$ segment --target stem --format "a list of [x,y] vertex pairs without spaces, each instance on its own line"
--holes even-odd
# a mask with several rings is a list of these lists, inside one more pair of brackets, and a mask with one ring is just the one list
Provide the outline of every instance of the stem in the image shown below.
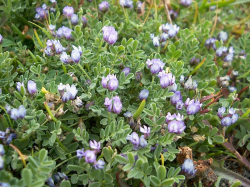
[[155,76],[153,76],[152,79],[151,85],[150,86],[152,87],[154,82]]
[[86,76],[92,83],[91,79],[86,72],[79,63],[78,66]]
[[24,157],[20,150],[15,146],[13,144],[9,144],[9,146],[13,148],[19,155],[20,156],[23,163],[24,167],[26,167],[26,162]]
[[12,123],[11,122],[9,115],[3,106],[0,105],[0,107],[3,111],[4,109],[4,111],[7,115],[8,120],[10,124],[11,128],[14,128]]
[[65,151],[69,153],[68,149],[65,147],[59,139],[60,138],[56,137],[56,142],[58,142],[59,146]]
[[57,165],[55,166],[55,170],[57,168],[66,162],[77,157],[78,156],[74,156],[72,157],[67,159],[62,162],[61,162]]
[[164,8],[165,8],[165,12],[167,16],[168,21],[172,26],[172,21],[170,16],[168,7],[167,2],[167,0],[163,0]]
[[52,120],[56,122],[57,124],[58,121],[54,116],[51,111],[46,101],[45,100],[44,105],[48,113]]

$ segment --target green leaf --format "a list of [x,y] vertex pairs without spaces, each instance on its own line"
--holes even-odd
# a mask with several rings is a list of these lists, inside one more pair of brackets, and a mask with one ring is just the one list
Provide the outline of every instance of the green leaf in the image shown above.
[[127,155],[128,159],[130,163],[134,163],[135,162],[134,155],[133,154],[129,152]]
[[71,177],[71,182],[72,184],[76,184],[78,182],[78,178],[77,174],[73,174]]
[[77,171],[79,173],[83,171],[83,167],[76,165],[68,165],[68,169],[71,171]]
[[138,46],[138,41],[136,39],[133,43],[133,49],[135,52]]
[[43,163],[45,159],[46,158],[47,158],[48,151],[44,149],[43,149],[39,151],[39,159],[40,163]]
[[105,158],[107,162],[111,162],[111,158],[112,156],[108,148],[106,147],[104,147],[102,151],[103,151],[104,157]]
[[115,159],[118,163],[124,164],[128,164],[129,162],[127,159],[122,156],[118,155],[117,156],[116,154]]
[[149,118],[145,118],[144,120],[146,124],[150,125],[148,126],[153,126],[154,124]]
[[128,173],[127,177],[128,175],[128,178],[132,178],[136,176],[137,174],[138,176],[138,169],[134,168]]
[[26,168],[24,168],[21,173],[22,177],[22,179],[23,179],[25,184],[29,187],[31,187],[32,179],[32,171],[30,169]]
[[153,185],[158,186],[160,186],[160,182],[161,183],[159,179],[158,178],[154,176],[150,176],[150,180],[152,184],[153,182]]
[[113,178],[110,174],[106,173],[104,175],[104,179],[108,182],[110,183],[113,182]]
[[71,187],[71,183],[67,180],[65,180],[60,183],[60,187]]
[[133,118],[136,119],[140,116],[145,106],[146,102],[145,98],[143,101],[142,99],[142,101],[136,112],[134,113]]
[[174,184],[175,180],[172,178],[168,179],[165,179],[167,180],[162,181],[161,185],[165,187],[170,186],[172,186]]
[[102,185],[98,182],[94,182],[90,184],[89,183],[89,187],[100,187]]
[[204,146],[199,147],[198,151],[201,152],[208,152],[209,150],[208,146],[206,145],[202,145]]
[[165,179],[166,177],[166,169],[163,165],[159,165],[161,166],[158,166],[157,171],[157,177],[161,180]]
[[162,116],[161,118],[157,120],[156,124],[159,125],[161,125],[165,122],[166,118],[167,117]]
[[217,135],[213,137],[213,141],[220,144],[224,142],[224,137],[220,135]]

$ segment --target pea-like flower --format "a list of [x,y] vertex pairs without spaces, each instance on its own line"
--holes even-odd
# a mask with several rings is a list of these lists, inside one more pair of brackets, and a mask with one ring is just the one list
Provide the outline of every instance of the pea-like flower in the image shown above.
[[119,97],[120,96],[116,96],[114,97],[111,99],[110,99],[107,97],[106,96],[104,104],[109,112],[113,112],[119,114],[122,110],[122,103]]
[[62,97],[62,101],[65,102],[69,101],[70,100],[74,100],[78,91],[75,85],[71,85],[71,87],[68,83],[67,85],[59,84],[58,86],[58,90],[60,93]]
[[16,85],[17,90],[20,92],[21,90],[21,86],[24,87],[24,83],[23,82],[21,83],[22,82],[17,82]]
[[97,160],[96,159],[95,151],[87,150],[85,152],[85,161],[88,163],[93,163]]
[[173,105],[177,105],[175,104],[179,101],[182,101],[182,96],[180,91],[176,91],[172,97],[171,96],[170,100]]
[[109,45],[113,45],[116,41],[118,38],[118,34],[114,27],[110,26],[106,27],[108,26],[104,26],[102,29],[103,33],[103,38]]
[[226,108],[224,107],[220,107],[218,110],[218,111],[217,115],[221,118],[223,118],[223,114],[226,112]]
[[98,161],[94,163],[93,167],[96,169],[103,169],[105,164],[105,162],[103,160],[99,159]]
[[205,43],[205,47],[209,50],[210,48],[214,48],[212,49],[216,50],[215,42],[217,40],[214,38],[210,38],[206,40]]
[[82,16],[82,21],[83,27],[84,29],[87,25],[87,18],[84,16]]
[[228,34],[226,32],[222,31],[218,34],[218,39],[223,41],[224,43],[228,38]]
[[128,67],[126,67],[121,71],[125,73],[125,77],[126,76],[130,73],[131,69]]
[[163,71],[159,72],[158,76],[160,79],[160,84],[162,88],[166,88],[173,85],[175,82],[175,76],[172,75],[172,73],[165,73],[164,69]]
[[148,127],[144,125],[143,127],[140,127],[140,132],[143,133],[144,133],[144,138],[146,139],[150,134],[150,127]]
[[197,99],[196,102],[193,98],[192,100],[188,102],[186,100],[185,105],[187,109],[187,114],[189,115],[193,115],[200,111],[202,105]]
[[77,14],[72,14],[71,18],[71,22],[73,25],[77,25],[79,20],[78,21],[78,17]]
[[77,156],[80,160],[81,159],[85,156],[84,148],[82,149],[80,149],[76,151]]
[[0,144],[0,156],[4,156],[5,152],[4,148],[2,144]]
[[65,52],[62,52],[60,56],[60,60],[64,63],[67,64],[71,61],[71,57]]
[[139,94],[139,98],[140,100],[147,99],[149,95],[149,91],[147,89],[143,89]]
[[27,87],[29,94],[33,95],[34,94],[37,92],[37,86],[35,82],[31,80],[29,80],[27,84]]
[[96,142],[94,139],[94,141],[90,141],[89,146],[90,144],[90,148],[95,149],[93,150],[97,152],[96,153],[100,152],[101,147],[101,143],[100,142]]
[[140,138],[140,147],[144,148],[145,147],[147,146],[147,142],[145,138],[144,139],[144,135],[143,134]]
[[73,7],[69,6],[65,6],[63,9],[63,15],[68,18],[72,18],[70,17],[74,14],[74,10]]
[[117,78],[116,79],[116,75],[110,74],[106,77],[102,77],[102,86],[105,88],[110,89],[108,90],[113,91],[117,89],[119,84],[119,82]]
[[181,0],[181,4],[186,7],[190,6],[192,4],[192,0]]
[[162,68],[166,65],[159,59],[151,59],[153,60],[147,59],[146,63],[148,68],[149,68],[152,74],[157,74],[164,69]]
[[3,41],[3,37],[0,33],[0,43],[1,45]]
[[100,3],[99,6],[99,10],[104,13],[108,11],[109,7],[109,3],[106,1],[104,1]]
[[224,117],[221,121],[222,126],[230,126],[232,123],[232,119],[228,116],[226,117]]
[[139,135],[135,132],[131,133],[133,134],[127,136],[126,139],[130,141],[134,146],[138,147],[140,143]]
[[26,114],[26,110],[24,106],[22,105],[20,105],[18,109],[15,108],[11,109],[10,114],[11,119],[15,120],[19,119],[23,119],[24,118]]
[[120,5],[125,8],[133,8],[133,1],[131,0],[120,0]]
[[72,50],[71,54],[71,58],[74,63],[78,63],[80,61],[81,55],[79,51],[80,50],[73,49],[75,50]]
[[188,178],[191,178],[195,176],[196,171],[193,161],[190,159],[185,159],[184,163],[181,165],[181,169],[185,174]]
[[174,121],[169,122],[168,125],[168,131],[171,133],[181,134],[183,131],[184,133],[184,131],[186,127],[184,122],[182,121],[172,120]]

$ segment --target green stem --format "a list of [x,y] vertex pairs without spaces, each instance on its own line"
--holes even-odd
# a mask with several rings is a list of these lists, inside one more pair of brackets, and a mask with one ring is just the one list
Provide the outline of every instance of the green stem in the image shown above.
[[65,147],[59,139],[60,138],[56,137],[56,142],[58,142],[59,146],[65,151],[68,153],[69,153],[68,149]]
[[47,103],[48,102],[44,102],[44,105],[48,113],[51,118],[51,119],[57,123],[58,121],[54,116],[51,111]]
[[152,79],[151,85],[150,86],[152,87],[154,82],[155,76],[153,76]]
[[86,76],[92,83],[91,79],[83,68],[79,63],[78,66]]
[[0,105],[0,107],[3,111],[4,109],[5,114],[6,113],[9,123],[12,129],[13,128],[14,128],[13,124],[10,119],[9,115],[3,106]]
[[78,156],[74,156],[70,158],[65,160],[64,161],[59,163],[59,164],[55,166],[55,169],[59,167],[64,164],[64,163],[77,157]]

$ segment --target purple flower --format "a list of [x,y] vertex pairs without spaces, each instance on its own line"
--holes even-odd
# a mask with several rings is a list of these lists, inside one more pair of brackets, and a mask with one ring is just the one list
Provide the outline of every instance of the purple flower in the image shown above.
[[90,148],[94,149],[97,153],[100,152],[101,147],[101,143],[100,142],[96,142],[94,139],[94,141],[90,141],[89,146],[90,144]]
[[125,8],[133,8],[133,1],[131,0],[120,0],[120,5]]
[[143,127],[140,127],[140,132],[143,133],[144,133],[145,140],[150,134],[150,127],[148,127],[144,125]]
[[190,65],[195,65],[199,63],[200,62],[200,58],[197,58],[193,57],[190,61]]
[[158,75],[158,76],[160,79],[160,84],[162,88],[167,88],[169,86],[173,85],[175,82],[175,76],[172,75],[172,73],[165,73],[164,69],[163,71],[161,71]]
[[181,100],[182,102],[182,96],[180,91],[176,91],[172,97],[171,96],[170,100],[173,105],[176,105],[177,102]]
[[168,34],[164,33],[162,33],[160,39],[162,42],[166,41],[168,38]]
[[202,104],[200,104],[200,103],[197,99],[197,101],[192,100],[188,103],[187,110],[187,114],[189,115],[193,115],[198,112],[200,111]]
[[228,38],[228,34],[226,32],[222,31],[218,34],[218,39],[223,41],[224,43]]
[[49,177],[46,182],[49,187],[55,187],[54,180],[50,177]]
[[0,144],[0,156],[4,156],[5,152],[4,148],[2,144]]
[[71,54],[71,58],[74,63],[78,63],[80,61],[81,55],[79,51],[80,50],[74,50],[76,49],[72,50]]
[[224,62],[229,62],[233,60],[234,54],[233,53],[229,53],[229,55],[228,53],[224,59]]
[[151,65],[150,70],[152,74],[156,74],[159,73],[160,69],[160,66],[156,63],[155,63]]
[[113,112],[119,114],[122,110],[122,104],[120,98],[118,96],[114,96],[116,97],[113,97],[113,102],[114,100],[113,107]]
[[141,71],[135,73],[136,79],[138,81],[140,81],[142,79],[142,75],[143,76]]
[[177,84],[175,82],[174,84],[168,87],[170,93],[171,92],[176,92],[177,90]]
[[75,85],[71,85],[71,87],[68,83],[67,85],[65,85],[66,92],[62,91],[58,91],[61,93],[63,93],[62,100],[64,102],[66,102],[70,100],[74,100],[78,91]]
[[140,146],[143,148],[147,146],[147,142],[144,137],[144,136],[143,134],[140,138]]
[[127,136],[126,139],[130,141],[134,146],[138,147],[140,143],[140,140],[138,134],[135,132],[131,133],[133,134]]
[[31,80],[29,80],[27,84],[27,87],[29,94],[33,95],[34,94],[37,92],[37,86],[35,82]]
[[0,44],[2,44],[3,40],[3,38],[1,34],[0,35]]
[[107,97],[106,96],[104,104],[109,112],[112,112],[112,99],[110,99]]
[[117,89],[119,84],[118,80],[115,75],[111,74],[113,75],[110,74],[106,77],[102,77],[102,86],[105,88],[110,89],[108,90],[113,91]]
[[209,50],[211,48],[216,48],[215,45],[215,43],[216,39],[214,38],[210,38],[208,39],[207,39],[205,43],[205,47]]
[[16,85],[17,90],[20,92],[21,90],[21,86],[25,87],[24,86],[24,83],[22,82],[23,83],[17,82]]
[[178,12],[177,12],[172,9],[170,10],[169,11],[170,16],[174,19],[176,19],[178,15]]
[[166,118],[166,123],[168,123],[176,118],[176,114],[174,113],[172,116],[170,112],[168,112]]
[[81,159],[85,156],[84,148],[82,149],[80,149],[76,151],[77,156],[80,160]]
[[72,38],[71,34],[72,30],[70,28],[63,26],[59,28],[56,33],[58,35],[56,36],[60,38],[65,37],[67,39],[71,39]]
[[[0,169],[1,171],[4,167],[4,160],[2,156],[0,156]],[[0,184],[1,184],[1,183],[0,182]]]
[[74,25],[78,24],[78,18],[77,14],[72,14],[71,19],[71,23]]
[[233,92],[237,91],[237,88],[233,86],[229,86],[228,88],[229,92],[233,93]]
[[103,38],[108,44],[113,45],[116,41],[118,38],[118,33],[116,32],[114,27],[110,26],[109,27],[105,26],[102,28],[103,34]]
[[87,18],[84,16],[82,16],[82,18],[83,28],[87,26]]
[[218,111],[217,115],[221,118],[223,118],[223,114],[225,113],[226,109],[225,107],[222,107],[218,109]]
[[175,121],[171,121],[168,125],[168,131],[171,133],[181,134],[185,129],[186,127],[184,122],[183,121],[179,121],[173,120]]
[[232,119],[228,116],[226,117],[224,117],[221,121],[221,125],[224,126],[230,126],[232,123]]
[[233,125],[238,119],[238,114],[233,114],[231,118],[232,122]]
[[109,3],[106,1],[104,1],[100,3],[99,6],[99,10],[104,13],[108,11],[109,7]]
[[69,55],[65,52],[62,52],[60,56],[60,59],[63,63],[68,64],[69,63],[71,59]]
[[182,109],[184,105],[184,104],[180,99],[176,104],[176,110],[182,110]]
[[152,74],[156,74],[163,70],[163,67],[166,65],[159,59],[155,59],[149,60],[149,58],[146,62],[147,66],[150,70]]
[[66,5],[63,9],[63,15],[68,18],[69,18],[74,14],[74,10],[73,7],[67,6]]
[[22,105],[20,105],[18,109],[19,114],[19,118],[23,119],[26,115],[26,110],[24,106]]
[[96,169],[103,169],[105,164],[105,162],[103,160],[99,159],[98,161],[94,163],[93,167]]
[[10,111],[10,115],[11,119],[15,120],[19,119],[23,119],[24,118],[26,114],[26,110],[23,105],[20,105],[18,109],[14,108]]
[[59,40],[54,40],[53,42],[55,49],[56,53],[59,54],[63,52],[63,47],[60,42]]
[[235,114],[236,110],[235,109],[231,107],[232,108],[229,108],[228,112],[230,112],[228,113],[232,115]]
[[137,13],[141,14],[142,12],[142,7],[143,9],[143,10],[146,8],[141,6],[144,4],[140,1],[137,1],[137,5],[136,9]]
[[168,34],[169,38],[172,38],[177,35],[179,31],[179,27],[176,25],[171,25],[168,31]]
[[96,159],[95,151],[87,150],[85,152],[85,161],[88,163],[93,163],[97,160]]
[[139,94],[139,98],[140,100],[147,99],[149,95],[149,91],[147,89],[143,89]]
[[125,77],[126,76],[130,73],[130,68],[128,67],[126,67],[121,71],[125,73]]
[[181,165],[181,169],[184,173],[190,177],[194,177],[196,172],[196,171],[193,161],[190,159],[185,159],[184,163]]
[[2,131],[0,131],[0,139],[5,139],[6,133]]
[[190,6],[192,4],[192,0],[181,0],[181,4],[186,7]]
[[17,138],[17,134],[13,133],[11,133],[7,138],[6,140],[6,144],[9,145],[12,141],[13,139]]
[[159,47],[160,44],[159,39],[158,37],[153,37],[152,41],[153,39],[153,44],[155,47]]

